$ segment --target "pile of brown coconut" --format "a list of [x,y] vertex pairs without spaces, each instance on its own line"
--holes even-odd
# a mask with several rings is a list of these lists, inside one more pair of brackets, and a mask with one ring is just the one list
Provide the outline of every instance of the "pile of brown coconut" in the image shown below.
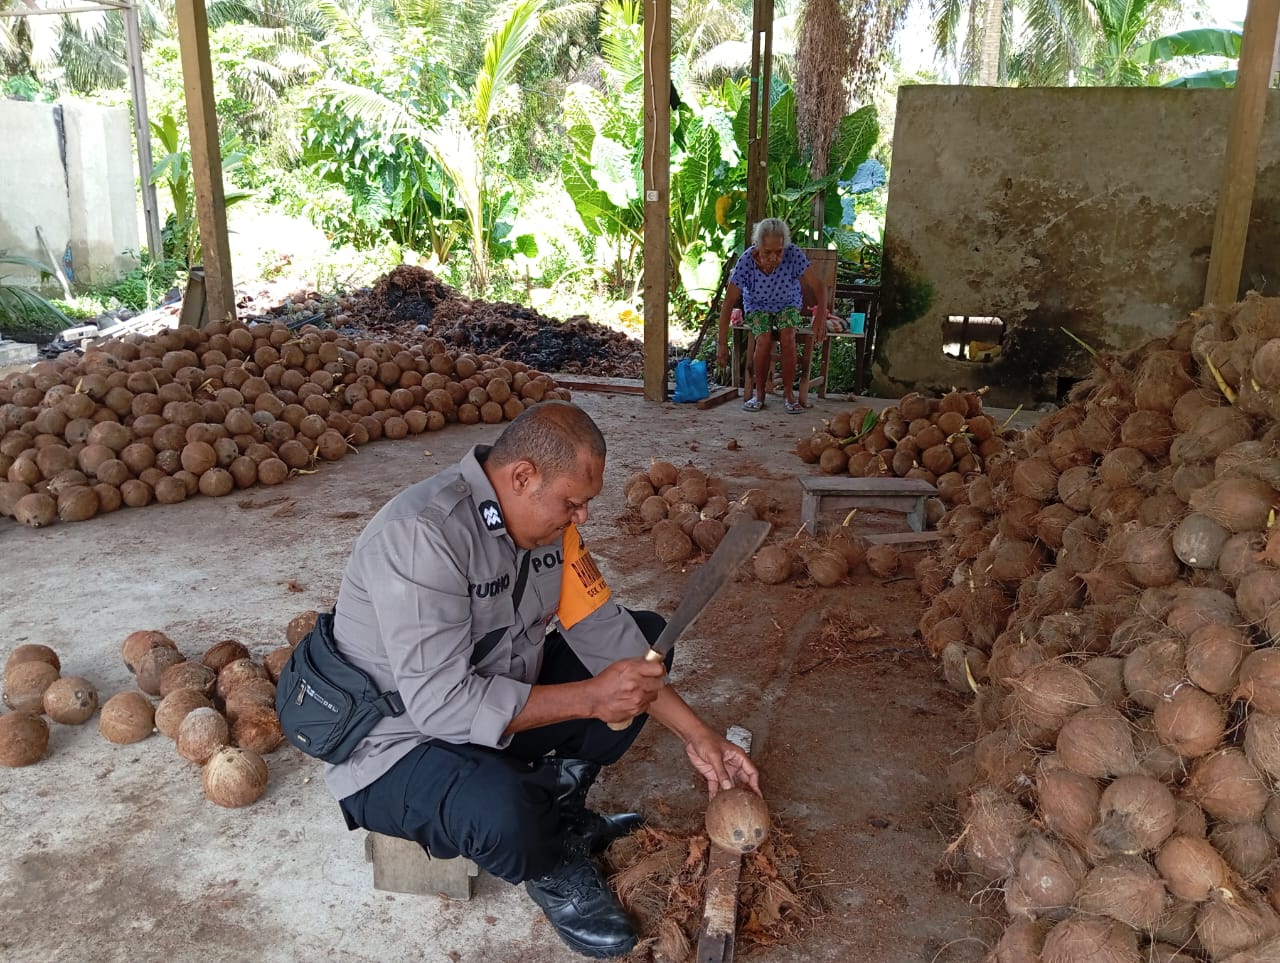
[[48,754],[51,721],[63,725],[83,725],[97,713],[99,733],[110,743],[129,746],[147,739],[156,731],[173,741],[179,754],[199,768],[205,796],[220,807],[237,808],[255,803],[267,789],[269,772],[264,758],[285,743],[275,704],[276,682],[298,643],[310,632],[318,616],[312,609],[293,618],[285,629],[286,641],[258,661],[239,640],[225,639],[210,645],[198,659],[187,660],[171,637],[156,629],[131,632],[121,644],[121,658],[140,689],[119,692],[100,704],[97,687],[84,677],[63,675],[61,659],[49,645],[27,643],[11,651],[5,663],[3,701],[12,711],[0,717],[0,767],[18,767],[36,764]]
[[[647,532],[652,536],[656,558],[664,564],[679,565],[711,556],[729,528],[742,521],[763,520],[776,523],[780,514],[778,501],[760,488],[751,488],[734,497],[719,478],[713,477],[690,463],[678,468],[671,462],[654,458],[647,471],[634,474],[623,484],[629,512],[620,521],[634,533]],[[776,585],[807,576],[816,585],[829,587],[844,583],[864,564],[875,576],[891,577],[900,570],[899,552],[891,545],[871,545],[844,524],[822,538],[808,538],[802,534],[765,544],[753,557],[751,571],[764,584]]]
[[951,850],[961,872],[1002,897],[1010,921],[990,960],[1051,963],[1223,961],[1249,963],[1280,959],[1280,648],[1280,528],[1280,300],[1251,296],[1231,308],[1198,310],[1164,337],[1120,356],[1098,356],[1092,377],[1075,388],[1068,403],[992,458],[938,525],[947,537],[942,555],[921,561],[916,574],[931,603],[919,628],[952,685],[975,693],[976,744],[954,771],[964,826]]
[[255,484],[275,485],[322,462],[334,461],[378,438],[399,439],[444,428],[449,424],[495,424],[512,419],[537,402],[571,396],[547,375],[518,362],[455,350],[434,337],[411,347],[392,341],[354,340],[307,324],[296,332],[283,323],[253,325],[217,322],[201,329],[181,327],[150,336],[128,335],[77,355],[71,352],[0,380],[0,514],[37,528],[59,521],[80,521],[121,508],[181,502],[196,495],[220,497]]
[[982,409],[983,391],[954,391],[936,399],[912,391],[893,404],[878,411],[867,405],[858,405],[832,415],[796,441],[795,453],[806,463],[817,465],[824,474],[858,477],[888,476],[921,479],[936,486],[942,504],[929,506],[934,522],[944,506],[954,506],[961,499],[964,488],[977,475],[982,473],[988,460],[1002,455],[1015,434]]

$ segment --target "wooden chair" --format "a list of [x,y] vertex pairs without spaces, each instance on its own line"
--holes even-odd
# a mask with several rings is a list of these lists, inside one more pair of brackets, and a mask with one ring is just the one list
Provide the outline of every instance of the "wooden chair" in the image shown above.
[[839,287],[836,293],[844,310],[844,317],[849,321],[855,313],[863,314],[863,325],[860,334],[852,331],[836,332],[827,332],[824,342],[820,366],[819,397],[824,399],[830,383],[829,368],[832,351],[840,338],[851,341],[855,352],[854,392],[860,392],[866,387],[866,370],[869,353],[878,319],[879,295],[879,285],[856,283]]
[[[809,390],[816,386],[820,397],[826,397],[823,379],[810,377],[816,340],[825,342],[826,332],[815,332],[812,328],[796,330],[796,344],[798,383],[797,400],[802,403],[806,401]],[[833,250],[810,248],[801,248],[823,282],[827,297],[827,309],[829,313],[833,311],[834,305],[838,253]],[[743,381],[744,399],[754,395],[754,369],[755,337],[747,331],[745,353],[745,375]],[[770,366],[770,381],[766,393],[772,393],[781,390],[780,379],[775,370],[781,362],[781,345],[775,338]],[[825,363],[827,351],[824,343],[823,356],[824,363],[823,378],[826,373]]]

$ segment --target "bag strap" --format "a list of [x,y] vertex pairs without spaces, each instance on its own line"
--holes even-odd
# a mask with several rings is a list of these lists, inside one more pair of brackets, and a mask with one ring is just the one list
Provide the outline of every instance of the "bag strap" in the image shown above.
[[398,690],[391,690],[383,693],[371,703],[380,714],[386,717],[398,717],[404,713],[405,707]]
[[[492,630],[475,643],[470,661],[473,666],[481,663],[510,629],[510,626]],[[513,610],[518,616],[518,610],[521,603],[528,575],[531,553],[526,552],[518,573],[513,592]]]

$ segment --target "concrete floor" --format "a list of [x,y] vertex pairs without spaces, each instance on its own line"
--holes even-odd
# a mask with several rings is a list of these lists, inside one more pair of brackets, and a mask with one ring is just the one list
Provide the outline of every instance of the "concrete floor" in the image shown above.
[[[284,747],[268,757],[272,780],[265,796],[249,809],[222,810],[203,799],[198,772],[159,733],[134,746],[114,746],[99,736],[95,719],[83,727],[53,726],[48,757],[37,765],[0,773],[0,830],[7,850],[0,874],[0,948],[6,960],[341,961],[572,961],[521,889],[481,875],[469,903],[374,892],[360,833],[348,833],[319,777],[320,763]],[[936,822],[948,803],[942,773],[948,753],[963,743],[962,702],[944,693],[910,635],[921,604],[911,580],[882,587],[863,572],[864,583],[824,590],[783,585],[765,599],[757,582],[731,585],[685,643],[675,681],[717,726],[741,721],[754,729],[768,793],[828,891],[828,916],[799,944],[758,951],[756,961],[960,962],[981,959],[983,933],[971,927],[966,900],[937,886],[932,872],[947,841]],[[149,507],[35,532],[0,518],[0,656],[25,641],[49,644],[61,654],[64,674],[87,675],[105,698],[134,685],[118,654],[121,640],[134,629],[162,629],[193,659],[219,638],[239,638],[260,658],[281,642],[285,624],[299,611],[331,605],[349,547],[369,517],[398,489],[446,465],[497,431],[484,425],[367,446],[359,454],[273,489],[257,487],[222,499]],[[798,512],[798,475],[808,470],[789,450],[795,438],[841,406],[830,398],[804,416],[786,416],[779,401],[751,416],[733,402],[706,412],[624,396],[581,393],[576,400],[597,418],[612,446],[605,489],[584,532],[616,593],[630,604],[672,610],[686,575],[661,569],[646,547],[619,529],[620,481],[654,456],[693,463],[728,480],[732,491],[763,484],[782,497],[789,535]],[[688,831],[699,826],[704,799],[676,741],[664,732],[645,732],[629,764],[604,776],[592,804],[638,806],[659,822]],[[894,614],[879,658],[858,669],[791,676],[819,606],[874,598]],[[240,507],[284,496],[293,506]],[[748,640],[762,644],[750,657],[740,651]]]

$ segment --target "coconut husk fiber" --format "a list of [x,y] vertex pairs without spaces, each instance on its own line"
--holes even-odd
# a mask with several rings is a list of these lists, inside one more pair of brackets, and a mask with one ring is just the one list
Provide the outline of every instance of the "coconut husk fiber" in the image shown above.
[[[702,919],[706,880],[711,844],[704,833],[685,834],[645,827],[614,843],[605,855],[611,883],[623,907],[637,921],[641,939],[635,950],[625,958],[630,963],[684,963],[691,958]],[[779,820],[775,816],[768,839],[756,852],[743,856],[738,891],[736,942],[740,951],[794,941],[817,919],[822,909],[815,884]]]
[[[961,841],[975,898],[998,887],[1006,895],[1007,931],[990,960],[1029,933],[1043,944],[1023,956],[1051,963],[1106,959],[1249,963],[1280,958],[1275,934],[1280,922],[1280,808],[1274,788],[1280,767],[1280,467],[1280,323],[1280,300],[1251,295],[1238,305],[1194,312],[1165,335],[1123,354],[1097,353],[1093,375],[1076,386],[1063,406],[983,461],[984,477],[943,518],[919,636],[949,682],[952,620],[973,621],[957,604],[955,586],[995,586],[1007,604],[985,604],[984,634],[992,639],[986,677],[977,676],[970,748],[951,770],[967,827]],[[992,572],[992,565],[1006,541],[1033,546],[1040,572]],[[1090,864],[1082,882],[1069,871],[1028,873],[1028,859],[1072,851]],[[1074,906],[1061,905],[1073,884]]]

